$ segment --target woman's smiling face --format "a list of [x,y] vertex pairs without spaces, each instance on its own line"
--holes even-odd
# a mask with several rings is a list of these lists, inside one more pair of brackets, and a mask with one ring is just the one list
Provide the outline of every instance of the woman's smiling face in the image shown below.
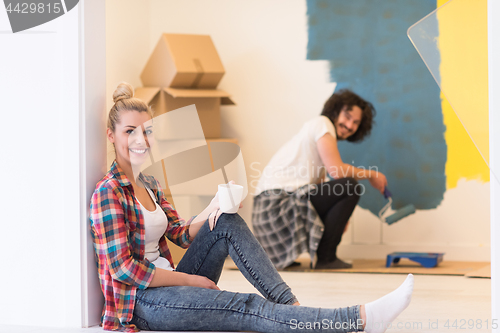
[[130,111],[120,112],[120,121],[116,125],[114,133],[108,128],[107,133],[109,141],[113,143],[115,148],[117,162],[121,165],[124,163],[130,165],[142,165],[149,156],[150,151],[150,147],[153,143],[153,131],[152,120],[147,112]]

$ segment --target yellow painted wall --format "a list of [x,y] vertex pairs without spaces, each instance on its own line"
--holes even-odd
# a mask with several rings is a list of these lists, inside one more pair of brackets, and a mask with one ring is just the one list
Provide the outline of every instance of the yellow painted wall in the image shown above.
[[[481,182],[489,182],[489,170],[485,161],[488,161],[488,107],[487,4],[487,0],[437,0],[437,7],[443,6],[437,12],[439,24],[439,44],[441,56],[441,64],[440,68],[442,95],[442,109],[444,121],[446,127],[445,138],[448,148],[445,171],[447,178],[447,189],[456,187],[459,179],[464,178],[469,180],[475,179]],[[476,142],[477,149],[471,138]]]

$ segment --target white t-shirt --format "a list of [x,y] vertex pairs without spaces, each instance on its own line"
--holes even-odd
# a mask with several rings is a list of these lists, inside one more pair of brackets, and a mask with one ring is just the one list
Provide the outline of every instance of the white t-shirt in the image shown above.
[[282,147],[278,151],[272,158],[268,164],[264,169],[256,189],[255,196],[266,190],[273,189],[282,189],[291,192],[306,184],[317,183],[322,180],[322,174],[321,170],[324,166],[317,149],[316,141],[328,132],[335,138],[337,137],[335,127],[328,117],[324,116],[318,116],[304,124],[300,131]]
[[145,236],[146,240],[145,249],[145,257],[158,268],[169,270],[173,270],[173,269],[169,261],[165,258],[160,256],[159,247],[159,240],[164,234],[166,230],[168,222],[166,214],[156,201],[154,195],[148,187],[147,190],[152,199],[155,204],[155,211],[148,211],[139,201],[144,218],[145,228]]

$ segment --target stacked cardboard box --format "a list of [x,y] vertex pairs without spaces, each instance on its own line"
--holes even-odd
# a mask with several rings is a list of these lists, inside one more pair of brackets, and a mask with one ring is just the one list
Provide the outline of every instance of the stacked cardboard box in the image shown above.
[[[210,36],[206,35],[171,34],[163,34],[150,57],[141,75],[141,80],[144,87],[136,89],[134,96],[141,99],[153,108],[155,116],[190,105],[195,104],[201,124],[207,143],[221,141],[237,143],[236,139],[226,138],[221,138],[221,124],[220,105],[234,105],[228,93],[216,88],[225,73],[224,68]],[[173,258],[176,263],[181,259],[185,251],[169,243]],[[167,179],[159,172],[156,178],[165,180],[164,189],[167,199],[171,204],[175,205],[169,189]],[[186,207],[187,196],[179,199],[179,203]],[[188,193],[185,195],[203,195],[207,193]],[[192,215],[199,213],[194,211]]]
[[[161,37],[145,66],[140,76],[144,87],[135,89],[135,97],[140,98],[153,108],[155,116],[190,105],[195,104],[205,138],[208,144],[215,141],[225,141],[235,143],[237,139],[221,138],[221,122],[220,105],[235,105],[228,93],[216,88],[225,73],[224,68],[210,36],[206,35],[170,34],[165,33]],[[174,203],[169,190],[167,181],[165,178],[165,192],[170,202]]]
[[185,106],[195,104],[197,109],[203,131],[206,138],[220,138],[221,134],[220,119],[220,105],[234,105],[228,93],[216,88],[225,72],[221,61],[210,36],[206,35],[171,34],[163,34],[148,61],[141,75],[141,81],[145,87],[136,89],[135,97],[140,98],[153,107],[156,116]]

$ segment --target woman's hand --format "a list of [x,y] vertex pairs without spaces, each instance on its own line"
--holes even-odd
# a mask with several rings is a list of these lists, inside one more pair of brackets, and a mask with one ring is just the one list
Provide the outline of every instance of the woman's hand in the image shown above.
[[186,280],[187,284],[185,285],[190,286],[211,289],[220,290],[216,284],[211,280],[204,276],[189,274],[187,274]]
[[386,186],[387,186],[387,180],[385,175],[380,172],[373,172],[370,178],[369,179],[370,183],[372,186],[383,194]]
[[221,216],[222,212],[219,207],[217,209],[210,213],[209,218],[208,216],[210,230],[212,231],[214,229],[219,217]]
[[210,289],[220,290],[214,282],[207,278],[203,276],[198,275],[194,275],[176,271],[172,271],[159,268],[156,268],[155,273],[149,287],[176,286],[192,286]]
[[[207,207],[210,207],[210,213],[208,217],[210,230],[212,231],[214,229],[219,217],[222,215],[222,211],[220,209],[219,196],[218,198],[219,193],[217,192],[215,196],[211,201],[210,205]],[[234,184],[236,183],[232,180],[227,183],[229,184]],[[240,203],[239,208],[243,207],[242,203]]]
[[207,208],[209,211],[208,219],[209,221],[209,226],[211,231],[213,230],[218,219],[222,213],[220,209],[219,197],[219,193],[217,192],[215,196],[211,201],[208,207]]
[[208,207],[210,207],[212,209],[218,209],[220,207],[219,198],[219,193],[217,192],[213,199],[211,201]]

